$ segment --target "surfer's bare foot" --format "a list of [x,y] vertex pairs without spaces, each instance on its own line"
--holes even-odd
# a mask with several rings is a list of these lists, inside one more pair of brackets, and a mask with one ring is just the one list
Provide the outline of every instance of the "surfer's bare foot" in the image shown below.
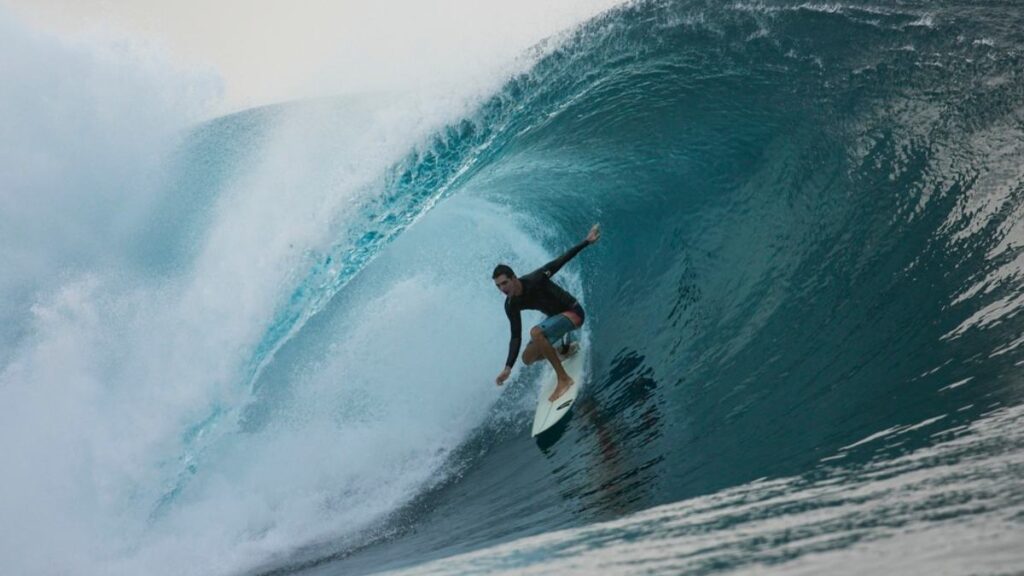
[[574,383],[573,379],[569,377],[564,380],[563,379],[559,379],[555,389],[549,397],[549,402],[554,402],[568,390]]

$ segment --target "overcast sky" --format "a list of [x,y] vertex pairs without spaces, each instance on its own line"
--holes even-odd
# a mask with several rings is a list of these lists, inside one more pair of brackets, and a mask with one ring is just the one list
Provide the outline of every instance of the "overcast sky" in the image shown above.
[[0,0],[34,25],[61,35],[95,34],[97,30],[145,39],[163,46],[181,66],[214,67],[224,82],[223,110],[227,111],[296,98],[382,89],[408,89],[432,83],[468,81],[486,71],[499,68],[540,40],[597,14],[622,0],[327,0]]

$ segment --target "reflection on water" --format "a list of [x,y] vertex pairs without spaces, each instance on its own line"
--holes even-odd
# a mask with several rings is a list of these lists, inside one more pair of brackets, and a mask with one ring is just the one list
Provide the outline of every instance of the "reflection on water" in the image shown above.
[[615,357],[604,378],[589,390],[585,389],[569,415],[547,432],[537,437],[537,444],[544,454],[550,457],[555,456],[555,447],[571,426],[577,428],[571,449],[578,457],[555,470],[565,500],[574,502],[578,511],[586,511],[598,519],[617,517],[635,510],[653,488],[655,475],[649,470],[664,459],[664,455],[642,450],[643,446],[655,440],[661,435],[660,414],[654,394],[657,386],[652,369],[644,364],[644,357],[632,349],[622,349]]
[[536,536],[394,573],[408,574],[512,573],[516,574],[671,573],[703,573],[728,569],[739,573],[832,574],[894,573],[911,574],[956,573],[1014,573],[1024,567],[1024,432],[1019,425],[1024,407],[1000,408],[960,430],[946,430],[937,444],[894,459],[834,467],[825,466],[803,476],[757,481],[706,496],[662,506],[611,521]]

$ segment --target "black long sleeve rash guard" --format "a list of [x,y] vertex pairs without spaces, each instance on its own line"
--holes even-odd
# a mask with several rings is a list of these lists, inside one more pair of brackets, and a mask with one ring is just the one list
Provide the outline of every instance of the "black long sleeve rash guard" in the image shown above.
[[525,309],[538,310],[549,316],[575,310],[582,318],[582,309],[575,298],[551,280],[552,276],[590,243],[584,240],[559,257],[534,271],[518,278],[524,288],[519,296],[508,296],[505,302],[505,311],[510,323],[511,335],[506,366],[510,368],[514,365],[522,343],[522,330],[521,311]]

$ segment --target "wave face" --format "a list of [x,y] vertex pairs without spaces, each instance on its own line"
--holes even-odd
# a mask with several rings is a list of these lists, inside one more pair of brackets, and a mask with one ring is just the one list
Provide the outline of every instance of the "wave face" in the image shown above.
[[[2,445],[15,462],[1,504],[8,515],[40,511],[1,552],[14,572],[38,571],[53,540],[75,551],[67,565],[94,573],[360,573],[392,568],[462,571],[585,570],[597,547],[616,549],[619,570],[839,569],[860,557],[899,549],[908,566],[923,572],[948,560],[920,539],[930,530],[964,542],[1003,533],[1007,548],[985,556],[1019,566],[1023,484],[1020,428],[1024,241],[1024,21],[1014,6],[715,3],[639,2],[611,11],[536,51],[534,64],[473,110],[399,95],[292,104],[224,117],[196,128],[168,163],[153,195],[154,217],[131,229],[119,259],[47,290],[23,281],[18,292],[38,291],[37,303],[5,337],[0,437],[30,439]],[[595,220],[605,235],[559,275],[587,308],[588,377],[570,422],[538,445],[527,434],[541,369],[520,367],[504,392],[491,385],[504,357],[508,327],[488,273],[499,260],[525,272],[577,242]],[[673,555],[629,543],[659,536],[673,544]],[[962,572],[984,560],[974,548],[963,548]]]

